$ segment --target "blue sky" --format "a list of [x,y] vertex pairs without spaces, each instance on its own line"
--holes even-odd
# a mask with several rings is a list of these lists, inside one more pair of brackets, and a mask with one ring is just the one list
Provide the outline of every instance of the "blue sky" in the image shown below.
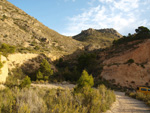
[[45,25],[54,30],[62,34],[69,36],[75,35],[79,33],[83,30],[90,28],[100,29],[105,28],[113,28],[123,35],[127,35],[129,33],[134,33],[134,30],[139,26],[145,26],[149,28],[150,28],[150,0],[7,0],[12,3],[30,15],[34,17]]

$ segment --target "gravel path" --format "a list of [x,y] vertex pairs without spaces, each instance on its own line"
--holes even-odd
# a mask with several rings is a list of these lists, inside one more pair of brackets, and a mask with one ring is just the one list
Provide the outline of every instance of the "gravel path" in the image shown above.
[[144,104],[144,102],[136,100],[137,99],[133,99],[129,97],[125,96],[125,93],[119,92],[115,92],[116,96],[116,101],[111,108],[112,109],[106,112],[107,113],[150,113],[150,107],[148,107],[148,106]]

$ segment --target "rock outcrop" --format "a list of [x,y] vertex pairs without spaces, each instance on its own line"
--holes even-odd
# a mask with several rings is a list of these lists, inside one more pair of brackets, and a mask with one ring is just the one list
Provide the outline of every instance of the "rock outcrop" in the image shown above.
[[9,70],[12,70],[14,68],[19,67],[29,60],[37,57],[38,55],[39,54],[34,54],[30,53],[26,54],[16,53],[17,54],[12,54],[8,56],[8,64]]
[[73,39],[75,39],[84,43],[85,46],[85,50],[90,51],[94,50],[95,49],[105,48],[110,46],[114,40],[118,39],[122,37],[123,36],[116,31],[117,30],[111,29],[100,29],[98,30],[90,28],[86,30],[84,30],[79,34],[75,36],[73,36]]

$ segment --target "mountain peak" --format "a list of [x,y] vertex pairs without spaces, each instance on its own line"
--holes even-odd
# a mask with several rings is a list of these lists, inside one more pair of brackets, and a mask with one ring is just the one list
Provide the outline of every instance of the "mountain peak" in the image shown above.
[[116,30],[112,28],[98,29],[97,29],[90,28],[86,30],[82,30],[81,33],[82,34],[88,35],[92,35],[97,32],[108,34],[112,34],[118,37],[119,38],[123,37],[122,36],[121,34],[116,31]]
[[112,28],[105,28],[107,29],[102,29],[98,30],[99,32],[104,33],[110,33],[115,35],[119,38],[121,38],[123,36],[114,29]]
[[97,30],[97,29],[90,28],[86,30],[81,30],[83,31],[79,34],[73,37],[75,39],[79,41],[85,42],[87,45],[89,44],[93,46],[94,46],[94,50],[95,48],[96,46],[96,49],[101,48],[109,47],[112,43],[113,40],[117,39],[122,37],[122,35],[120,34],[115,30],[111,28],[105,29],[101,29]]
[[86,35],[90,35],[94,33],[94,31],[97,31],[95,29],[91,28],[90,28],[86,30],[83,30],[80,32]]

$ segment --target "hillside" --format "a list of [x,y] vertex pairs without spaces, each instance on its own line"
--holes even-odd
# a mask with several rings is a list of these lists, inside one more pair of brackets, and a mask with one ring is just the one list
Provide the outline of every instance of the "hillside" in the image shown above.
[[[60,34],[55,31],[50,29],[44,25],[34,18],[30,16],[23,11],[16,7],[12,4],[5,0],[0,0],[0,43],[7,43],[16,46],[18,53],[8,56],[9,64],[9,70],[16,66],[22,66],[22,68],[29,76],[36,73],[42,60],[42,58],[46,58],[52,65],[53,69],[58,71],[54,79],[72,81],[77,81],[83,69],[85,69],[95,77],[99,77],[107,80],[116,85],[119,85],[125,87],[134,87],[142,85],[149,85],[150,78],[149,74],[150,60],[150,50],[149,29],[144,27],[140,27],[136,29],[136,33],[132,35],[122,37],[116,30],[112,29],[102,29],[98,30],[90,28],[90,29],[82,31],[81,33],[75,36],[71,37],[64,36]],[[61,57],[64,56],[63,58],[55,62],[51,62]],[[32,70],[36,72],[28,73]],[[37,69],[31,69],[35,67]],[[82,55],[80,54],[85,53]]]
[[64,36],[60,34],[53,30],[52,30],[45,26],[37,20],[34,18],[30,16],[23,11],[12,4],[6,0],[0,0],[0,42],[3,43],[8,43],[8,44],[17,46],[19,52],[31,52],[29,53],[37,52],[35,53],[39,52],[52,53],[50,54],[58,56],[61,55],[71,53],[81,46],[82,48],[82,44],[79,42],[69,37]]
[[90,28],[88,30],[84,30],[79,34],[75,36],[73,36],[73,39],[75,39],[79,41],[84,42],[87,47],[86,48],[90,50],[92,50],[102,48],[108,47],[112,44],[113,40],[116,40],[122,37],[123,36],[116,31],[117,30],[111,29],[102,29],[98,30]]
[[117,46],[115,45],[108,49],[104,51],[99,52],[99,60],[103,66],[103,69],[101,74],[99,75],[104,79],[109,81],[109,82],[114,84],[118,86],[131,88],[135,88],[138,86],[149,86],[150,78],[150,39],[137,39],[139,40],[135,40],[127,42],[123,44],[117,45]]

